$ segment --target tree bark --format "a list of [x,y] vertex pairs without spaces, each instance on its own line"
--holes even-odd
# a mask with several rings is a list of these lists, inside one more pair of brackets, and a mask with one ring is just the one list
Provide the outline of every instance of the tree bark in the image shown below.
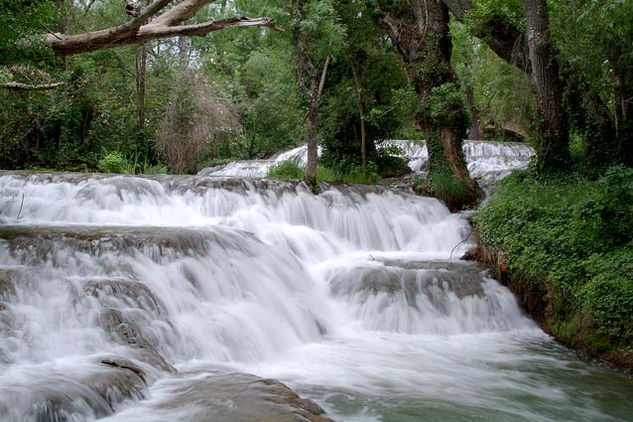
[[[530,73],[530,64],[526,39],[525,34],[517,27],[511,24],[508,20],[503,19],[499,19],[482,26],[472,28],[472,35],[482,40],[502,59],[525,73]],[[467,12],[473,8],[471,0],[441,0],[459,22],[464,22]]]
[[[294,25],[292,39],[296,49],[296,63],[299,85],[306,99],[308,107],[307,122],[307,160],[304,180],[314,193],[318,193],[319,189],[317,181],[318,156],[317,123],[321,97],[324,88],[331,57],[332,56],[328,55],[321,69],[317,67],[308,54],[306,43],[301,38],[298,26]],[[295,10],[300,16],[304,4],[303,0],[298,0],[295,6]]]
[[[469,176],[462,150],[462,143],[466,134],[467,114],[458,89],[458,81],[450,65],[452,43],[449,33],[449,14],[446,5],[436,0],[408,0],[393,15],[389,14],[383,16],[383,24],[403,60],[405,70],[418,96],[418,112],[415,117],[417,124],[426,136],[429,155],[429,179],[430,193],[445,201],[450,208],[459,209],[474,205],[482,193],[477,183]],[[459,193],[450,193],[447,184],[464,187]],[[431,110],[430,103],[436,104],[438,110]]]
[[523,0],[524,9],[526,18],[532,85],[537,100],[539,113],[537,125],[538,145],[537,157],[540,168],[546,170],[569,168],[570,162],[568,121],[563,103],[562,84],[559,72],[559,67],[550,37],[547,4],[545,0]]

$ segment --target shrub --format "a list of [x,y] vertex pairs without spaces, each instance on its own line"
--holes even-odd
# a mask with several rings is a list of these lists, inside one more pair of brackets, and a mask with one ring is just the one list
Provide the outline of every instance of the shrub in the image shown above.
[[548,324],[559,338],[568,343],[578,345],[591,355],[597,356],[604,355],[633,367],[633,328],[630,322],[633,318],[633,233],[630,226],[633,219],[633,168],[616,167],[607,171],[601,179],[593,181],[573,176],[566,176],[545,180],[534,178],[527,172],[518,172],[506,179],[487,207],[476,213],[473,219],[483,244],[503,251],[505,264],[511,280],[534,280],[545,285],[553,294],[549,299]]
[[98,167],[99,171],[107,173],[114,173],[118,174],[127,173],[134,173],[133,167],[123,155],[122,153],[118,152],[108,152],[110,153],[105,153],[103,158],[98,162]]
[[268,178],[285,180],[298,179],[302,179],[304,175],[304,170],[291,161],[289,159],[288,161],[284,161],[272,166],[269,170],[267,176]]

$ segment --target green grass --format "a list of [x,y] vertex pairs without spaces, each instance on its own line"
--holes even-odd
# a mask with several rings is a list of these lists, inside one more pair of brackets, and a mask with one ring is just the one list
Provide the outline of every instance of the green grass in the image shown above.
[[271,167],[269,170],[267,177],[272,179],[287,180],[298,179],[302,179],[304,175],[304,170],[291,161],[284,161]]
[[510,281],[541,283],[540,290],[550,291],[546,322],[556,336],[567,343],[576,346],[594,357],[602,357],[623,366],[633,367],[633,168],[616,167],[611,169],[599,180],[591,181],[578,176],[561,176],[544,180],[533,177],[527,172],[517,173],[506,179],[490,203],[472,218],[483,244],[503,251]]
[[[365,172],[359,167],[351,167],[345,171],[322,166],[317,167],[317,181],[330,183],[367,184],[375,184],[381,179],[375,170],[370,168]],[[304,175],[304,170],[291,161],[284,161],[270,168],[267,177],[271,179],[287,180],[302,179]]]

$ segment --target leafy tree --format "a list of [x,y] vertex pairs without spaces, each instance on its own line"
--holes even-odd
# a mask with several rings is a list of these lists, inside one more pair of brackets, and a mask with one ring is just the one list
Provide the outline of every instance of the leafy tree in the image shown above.
[[443,199],[452,209],[475,204],[481,193],[479,186],[468,174],[461,146],[469,123],[458,80],[450,64],[452,45],[449,29],[449,11],[445,4],[439,1],[417,1],[379,2],[378,6],[382,15],[381,19],[385,28],[402,59],[405,70],[418,96],[418,107],[414,118],[426,137],[429,154],[429,189],[431,193]]

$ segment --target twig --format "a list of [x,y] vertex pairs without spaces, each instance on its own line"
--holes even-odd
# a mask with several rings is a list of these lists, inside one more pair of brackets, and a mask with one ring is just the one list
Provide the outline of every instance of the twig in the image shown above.
[[452,257],[453,253],[458,246],[463,243],[469,239],[473,232],[472,230],[471,230],[466,238],[462,240],[457,244],[455,246],[451,251],[449,258],[449,263],[452,259]]
[[16,219],[17,220],[19,220],[21,217],[21,213],[23,208],[25,196],[24,192],[22,192],[22,196],[21,203]]
[[57,38],[58,40],[62,40],[62,38],[51,30],[49,27],[42,23],[41,25],[53,36]]

